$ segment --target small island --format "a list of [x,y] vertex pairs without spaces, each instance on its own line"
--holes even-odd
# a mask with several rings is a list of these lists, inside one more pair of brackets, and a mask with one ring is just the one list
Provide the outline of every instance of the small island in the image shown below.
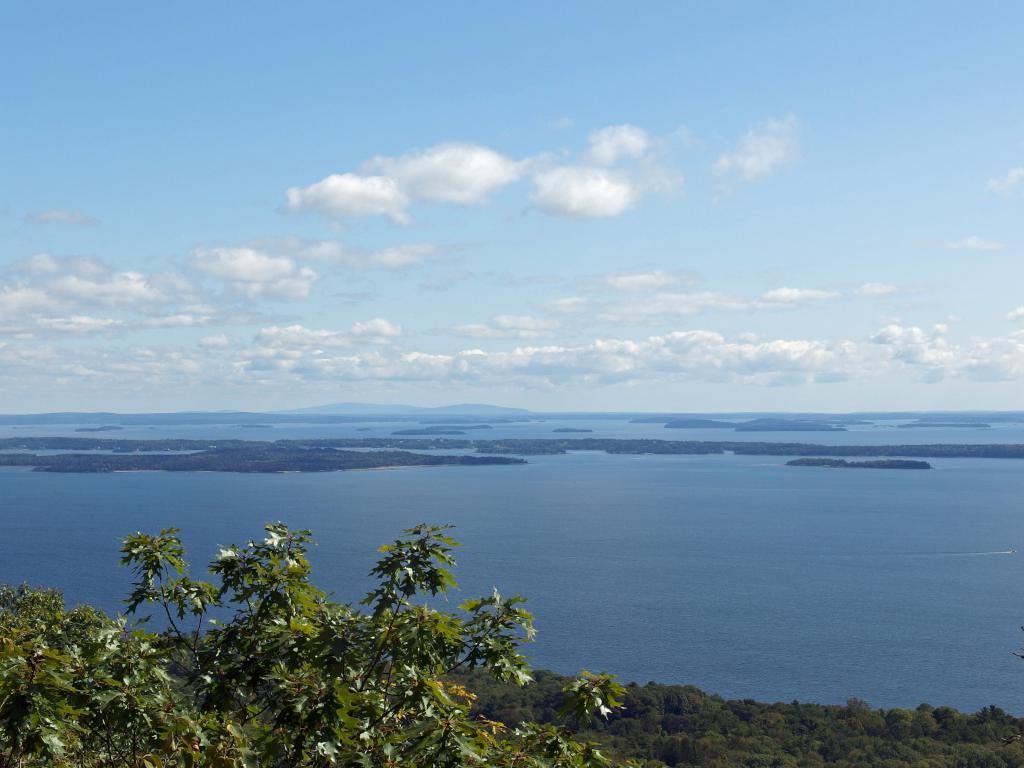
[[464,430],[489,430],[494,428],[489,424],[463,424],[447,423],[419,422],[425,425],[424,429]]
[[826,421],[799,419],[769,418],[759,418],[733,425],[736,432],[750,432],[754,431],[767,432],[829,432],[846,431],[845,427]]
[[551,431],[554,433],[591,433],[594,431],[592,429],[580,428],[575,428],[565,427],[563,428],[557,428]]
[[466,435],[465,431],[461,429],[445,428],[432,428],[427,428],[409,429],[393,431],[391,434],[395,436],[453,436]]
[[81,427],[74,430],[75,432],[84,433],[93,433],[115,431],[119,431],[123,429],[121,426],[107,425],[91,427]]
[[665,423],[664,427],[670,429],[735,429],[738,425],[734,422],[712,419],[696,418],[687,418],[683,419],[678,419]]
[[932,469],[932,465],[925,461],[898,459],[889,459],[858,461],[849,461],[841,459],[819,458],[801,458],[786,462],[786,466],[838,468],[875,469],[918,470]]
[[973,428],[986,429],[991,428],[991,424],[984,422],[952,421],[935,421],[917,420],[919,421],[895,425],[900,429],[917,428]]

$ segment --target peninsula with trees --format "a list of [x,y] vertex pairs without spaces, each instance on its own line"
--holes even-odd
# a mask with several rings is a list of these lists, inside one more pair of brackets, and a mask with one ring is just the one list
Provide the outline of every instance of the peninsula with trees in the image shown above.
[[786,466],[803,467],[872,469],[917,470],[932,469],[932,465],[925,461],[898,459],[889,459],[858,461],[850,461],[842,459],[822,458],[802,458],[786,462]]

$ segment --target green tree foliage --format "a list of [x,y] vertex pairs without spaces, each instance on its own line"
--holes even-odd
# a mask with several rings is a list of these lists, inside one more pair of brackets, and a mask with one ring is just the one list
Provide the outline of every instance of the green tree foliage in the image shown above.
[[[310,582],[310,533],[268,524],[265,540],[221,549],[210,566],[213,582],[192,577],[177,529],[130,536],[124,541],[122,561],[135,575],[128,613],[154,609],[164,630],[152,631],[144,618],[133,623],[84,607],[66,610],[59,592],[0,587],[0,768],[47,766],[162,768],[173,766],[222,768],[299,767],[501,766],[589,768],[611,764],[594,744],[577,742],[561,725],[520,722],[507,724],[470,712],[475,696],[452,676],[482,670],[497,682],[523,687],[532,677],[518,647],[533,636],[532,618],[518,598],[494,594],[464,603],[457,614],[434,610],[430,599],[451,590],[454,542],[443,527],[418,526],[384,548],[372,573],[377,585],[358,608],[333,602]],[[596,712],[606,716],[618,706],[623,688],[608,676],[587,674],[566,684],[564,714],[580,723]]]

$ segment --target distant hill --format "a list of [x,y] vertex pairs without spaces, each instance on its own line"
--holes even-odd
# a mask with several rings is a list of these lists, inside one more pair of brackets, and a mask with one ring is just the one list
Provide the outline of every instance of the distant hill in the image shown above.
[[531,413],[530,410],[485,404],[459,404],[435,407],[426,407],[395,404],[349,403],[335,403],[311,407],[282,411],[289,414],[340,414],[363,415],[454,415],[462,414],[469,415],[523,415]]

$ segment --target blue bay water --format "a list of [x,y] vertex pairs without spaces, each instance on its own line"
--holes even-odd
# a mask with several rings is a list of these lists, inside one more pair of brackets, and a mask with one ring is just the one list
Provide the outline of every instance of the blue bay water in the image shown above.
[[[451,601],[497,588],[528,595],[541,632],[529,651],[536,665],[570,673],[583,668],[613,672],[628,680],[692,683],[730,697],[841,702],[856,696],[878,706],[913,706],[922,701],[972,710],[991,703],[1024,714],[1024,663],[1010,655],[1024,640],[1024,553],[1006,553],[1024,547],[1024,462],[969,459],[932,460],[933,472],[787,469],[777,457],[715,456],[614,456],[598,453],[530,458],[526,466],[429,468],[321,474],[248,475],[205,473],[48,474],[19,469],[0,469],[0,581],[57,586],[73,601],[89,601],[117,611],[128,580],[116,564],[119,538],[130,531],[180,525],[195,563],[208,561],[216,546],[259,536],[263,522],[278,519],[313,530],[320,544],[312,554],[317,582],[343,600],[357,600],[366,589],[376,546],[418,521],[455,523],[462,542],[457,574],[465,592]],[[848,433],[754,433],[741,439],[868,442],[867,436],[888,433],[887,442],[1022,442],[1019,426],[994,429],[864,429]],[[658,425],[593,422],[594,436],[736,439],[732,432],[667,431]],[[161,429],[134,429],[99,436],[229,436],[211,427]],[[267,430],[267,438],[345,434],[354,428],[287,426]],[[549,423],[502,427],[528,437],[551,436]],[[59,434],[51,428],[2,430],[7,434]],[[261,430],[237,429],[250,440]],[[378,435],[402,428],[380,424]]]

